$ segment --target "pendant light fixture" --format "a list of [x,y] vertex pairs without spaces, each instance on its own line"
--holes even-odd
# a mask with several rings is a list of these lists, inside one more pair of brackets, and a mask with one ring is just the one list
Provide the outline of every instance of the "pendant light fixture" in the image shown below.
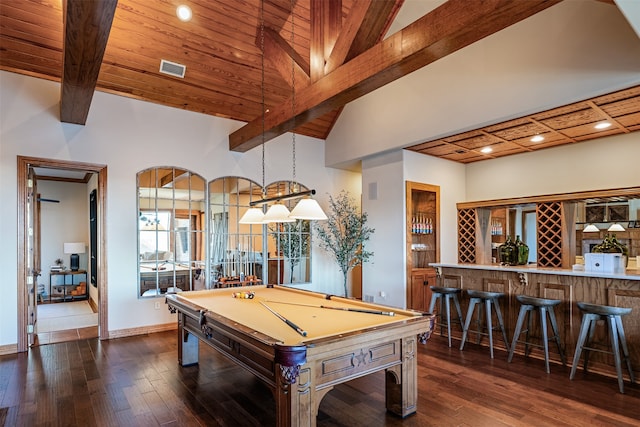
[[[290,213],[288,209],[282,202],[281,196],[276,196],[274,199],[277,201],[272,205],[269,208],[265,214],[263,219],[263,223],[274,223],[289,222],[293,222],[296,220],[289,217]],[[281,194],[280,191],[279,184],[276,184],[276,193]]]
[[[288,216],[295,220],[299,219],[304,220],[327,220],[327,217],[317,202],[317,201],[311,198],[302,198]],[[296,171],[296,136],[295,132],[296,124],[295,68],[295,62],[292,54],[291,80],[292,82],[292,112],[294,121],[292,131],[292,170],[293,174],[292,179],[294,190],[297,190]],[[295,32],[294,23],[294,0],[291,0],[291,48],[295,50],[294,39]],[[315,190],[312,190],[311,194],[315,194]]]
[[607,231],[610,232],[624,232],[625,230],[623,226],[618,223],[613,223],[608,229]]
[[[261,4],[260,29],[261,67],[261,94],[262,116],[262,170],[262,199],[265,199],[265,117],[266,111],[265,104],[265,91],[264,87],[265,83],[264,46],[264,0]],[[254,204],[250,204],[250,207],[240,219],[239,224],[263,224],[265,214],[262,207],[258,208]]]
[[600,230],[593,224],[588,224],[583,230],[583,232],[599,232]]
[[[277,222],[293,222],[298,219],[311,220],[326,220],[327,217],[316,201],[308,196],[315,194],[315,190],[297,191],[296,172],[296,150],[295,145],[296,141],[295,128],[296,113],[295,84],[295,63],[292,56],[292,108],[294,123],[292,133],[292,157],[293,177],[292,182],[293,190],[290,194],[266,198],[265,177],[265,116],[266,112],[265,101],[265,72],[264,57],[265,53],[264,46],[264,2],[263,0],[261,10],[260,38],[262,57],[262,105],[263,109],[262,126],[262,199],[250,202],[250,206],[238,223],[245,224],[265,224]],[[303,197],[291,213],[281,201]],[[295,3],[291,0],[291,48],[294,49],[294,15],[293,8]],[[264,205],[270,202],[275,202],[263,215],[263,209],[255,207]]]
[[283,204],[281,202],[277,202],[272,205],[265,214],[263,218],[263,223],[277,223],[292,222],[296,221],[295,219],[290,217],[290,213],[287,207]]

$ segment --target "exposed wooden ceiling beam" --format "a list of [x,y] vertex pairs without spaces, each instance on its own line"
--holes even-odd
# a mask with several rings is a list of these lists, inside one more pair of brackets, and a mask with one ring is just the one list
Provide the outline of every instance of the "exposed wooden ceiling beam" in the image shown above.
[[328,74],[344,63],[367,50],[381,40],[404,1],[405,0],[396,0],[396,2],[368,0],[355,2],[345,22],[332,51],[326,62],[324,74]]
[[287,41],[282,38],[281,35],[272,29],[265,27],[264,32],[264,43],[265,59],[269,60],[278,71],[282,78],[292,87],[292,58],[293,60],[293,71],[295,75],[296,86],[303,87],[307,86],[310,82],[310,68],[309,63],[305,61],[303,57],[296,52]]
[[117,0],[66,0],[63,11],[64,27],[64,49],[63,68],[61,86],[60,120],[64,122],[85,125],[97,81],[117,4]]
[[342,1],[338,0],[329,2],[322,0],[311,0],[310,5],[310,35],[311,33],[310,43],[311,80],[316,81],[325,75],[325,62],[331,53],[342,28]]
[[[295,114],[292,114],[291,98],[279,106],[274,107],[264,120],[264,140],[267,141],[321,116],[414,71],[560,2],[562,0],[532,0],[526,1],[494,0],[476,3],[471,8],[467,0],[450,0],[416,21],[297,93],[296,98]],[[262,117],[258,117],[229,136],[229,150],[244,152],[261,144],[263,125]]]

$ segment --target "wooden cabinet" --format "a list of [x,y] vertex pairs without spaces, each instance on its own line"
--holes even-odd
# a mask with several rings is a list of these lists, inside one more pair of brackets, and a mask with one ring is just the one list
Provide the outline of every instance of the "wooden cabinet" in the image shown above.
[[434,268],[425,268],[423,269],[413,269],[410,280],[409,299],[407,303],[407,308],[422,311],[427,311],[431,300],[432,293],[430,287],[436,285],[436,273]]
[[407,252],[406,267],[407,287],[406,299],[408,308],[426,311],[428,307],[431,292],[428,286],[435,285],[435,270],[428,265],[440,261],[439,232],[439,213],[440,207],[439,186],[408,181],[406,181],[406,234]]

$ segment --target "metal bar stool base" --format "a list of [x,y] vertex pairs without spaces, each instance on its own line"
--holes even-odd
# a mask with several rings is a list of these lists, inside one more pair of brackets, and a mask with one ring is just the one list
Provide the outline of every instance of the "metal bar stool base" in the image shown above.
[[477,318],[477,330],[475,331],[477,335],[477,341],[479,344],[481,335],[487,335],[489,339],[490,355],[494,359],[493,340],[493,332],[491,307],[493,306],[495,312],[499,323],[495,329],[500,329],[502,334],[506,349],[509,351],[509,343],[507,338],[502,315],[499,304],[498,299],[504,296],[504,293],[496,292],[490,292],[471,290],[467,290],[467,293],[470,298],[467,314],[463,330],[462,341],[459,350],[463,350],[469,330],[471,320],[476,304],[484,304],[486,313],[486,333],[482,332],[482,325],[483,309],[479,307]]
[[[563,365],[566,365],[566,360],[559,335],[559,331],[554,311],[554,307],[562,302],[559,300],[537,298],[523,295],[515,296],[521,305],[509,353],[508,362],[511,362],[518,342],[525,343],[525,358],[530,354],[529,346],[542,347],[544,351],[546,372],[550,374],[548,341],[555,340]],[[542,344],[531,342],[530,333],[533,328],[533,313],[538,310],[541,325],[542,339]],[[547,327],[547,315],[551,324],[553,336],[549,338]],[[522,333],[526,333],[524,341],[519,339]],[[525,320],[527,317],[527,328],[522,330]]]
[[[621,318],[622,316],[630,313],[633,309],[619,307],[607,306],[578,302],[577,305],[583,314],[579,336],[577,343],[570,375],[570,380],[573,380],[575,375],[582,351],[584,350],[584,372],[588,372],[588,360],[590,351],[595,351],[612,354],[614,358],[619,388],[620,393],[624,393],[624,383],[622,371],[622,362],[620,354],[621,351],[627,367],[631,383],[635,383],[633,371],[631,364],[626,340]],[[597,347],[592,347],[595,332],[596,322],[599,320],[605,320],[609,335],[609,339],[611,343],[612,351],[607,351]]]
[[[448,344],[451,348],[451,324],[450,301],[453,300],[457,313],[458,319],[453,319],[453,323],[459,323],[461,330],[463,325],[462,313],[458,297],[457,296],[461,291],[461,289],[457,288],[430,286],[432,293],[429,309],[429,313],[433,313],[437,300],[440,300],[439,312],[437,315],[440,321],[435,324],[440,326],[440,335],[443,336],[443,326],[447,327]],[[445,309],[443,314],[443,303]]]

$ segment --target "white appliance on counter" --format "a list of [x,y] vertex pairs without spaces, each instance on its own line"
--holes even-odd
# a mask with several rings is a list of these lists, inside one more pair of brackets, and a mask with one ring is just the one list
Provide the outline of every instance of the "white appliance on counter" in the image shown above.
[[606,273],[611,274],[624,274],[626,267],[626,257],[619,253],[584,253],[585,271]]

